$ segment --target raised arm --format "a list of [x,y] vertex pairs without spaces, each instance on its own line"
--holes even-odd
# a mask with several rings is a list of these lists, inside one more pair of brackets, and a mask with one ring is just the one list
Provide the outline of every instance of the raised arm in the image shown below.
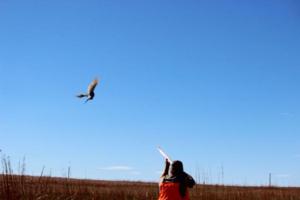
[[168,176],[169,169],[170,167],[170,163],[167,158],[165,161],[165,167],[163,172],[161,176],[162,177],[166,176],[167,174]]

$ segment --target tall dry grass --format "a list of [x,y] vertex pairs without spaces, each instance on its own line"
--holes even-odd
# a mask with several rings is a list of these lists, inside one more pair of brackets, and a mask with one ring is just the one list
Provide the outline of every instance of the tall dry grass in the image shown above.
[[[70,179],[70,168],[68,171],[68,176],[64,178],[51,177],[43,175],[43,169],[40,176],[25,176],[25,164],[20,165],[21,167],[19,175],[14,174],[11,164],[8,158],[2,158],[2,173],[0,176],[0,200],[31,200],[35,199],[40,200],[46,199],[61,200],[137,200],[156,200],[158,195],[158,184],[156,183],[133,182],[119,181],[104,181],[92,180]],[[191,198],[193,200],[300,200],[300,188],[265,187],[245,187],[231,186],[209,185],[197,185],[194,189],[190,190]]]

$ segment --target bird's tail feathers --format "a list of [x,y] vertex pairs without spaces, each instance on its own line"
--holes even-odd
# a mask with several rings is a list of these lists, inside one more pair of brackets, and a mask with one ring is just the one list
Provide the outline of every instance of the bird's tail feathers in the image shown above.
[[86,94],[80,94],[76,96],[79,98],[88,97],[88,95]]

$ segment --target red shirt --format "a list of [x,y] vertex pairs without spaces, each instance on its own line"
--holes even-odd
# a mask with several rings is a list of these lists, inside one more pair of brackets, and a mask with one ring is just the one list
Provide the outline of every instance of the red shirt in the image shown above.
[[190,200],[190,195],[189,197],[188,189],[185,190],[187,190],[184,197],[181,196],[179,188],[179,183],[173,182],[163,182],[159,184],[159,196],[158,200]]

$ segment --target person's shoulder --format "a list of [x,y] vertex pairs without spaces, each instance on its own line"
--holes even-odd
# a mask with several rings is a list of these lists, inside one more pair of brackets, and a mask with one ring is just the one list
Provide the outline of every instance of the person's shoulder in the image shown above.
[[196,183],[192,176],[186,173],[185,174],[185,181],[188,187],[193,187]]
[[162,175],[160,178],[159,183],[163,183],[165,180],[165,178],[166,180],[168,175]]
[[175,177],[174,177],[170,175],[163,175],[165,176],[161,176],[160,180],[162,181],[160,182],[174,182],[179,181],[177,179],[179,178]]

